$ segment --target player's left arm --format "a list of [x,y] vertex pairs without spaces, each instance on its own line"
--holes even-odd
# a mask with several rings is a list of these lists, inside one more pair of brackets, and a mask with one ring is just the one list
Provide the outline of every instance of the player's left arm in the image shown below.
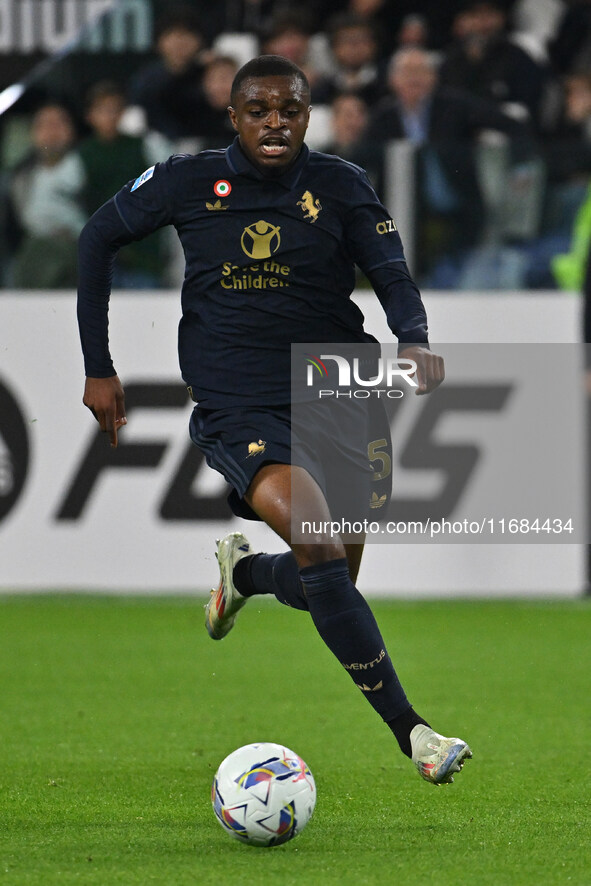
[[418,386],[415,392],[419,395],[429,393],[441,384],[445,376],[445,371],[443,358],[429,350],[427,317],[420,293],[404,261],[398,261],[366,273],[385,311],[390,328],[399,340],[398,356],[414,360],[417,365],[417,378]]
[[378,198],[364,173],[360,173],[353,190],[354,205],[347,214],[347,245],[352,256],[369,280],[384,309],[389,327],[399,340],[399,356],[414,360],[417,365],[418,394],[428,393],[440,385],[445,376],[443,359],[429,349],[427,317],[420,293],[407,267],[400,236],[395,224]]
[[97,420],[102,431],[108,434],[112,446],[117,447],[119,429],[126,424],[124,391],[115,369],[110,352],[108,314],[114,263],[119,249],[132,241],[140,239],[169,222],[171,211],[166,185],[166,172],[170,164],[156,164],[134,181],[130,182],[94,213],[81,232],[78,251],[78,288],[77,313],[86,377],[83,401]]
[[405,358],[414,360],[417,365],[416,378],[418,385],[416,392],[417,396],[429,393],[440,385],[443,381],[445,377],[445,371],[444,362],[442,357],[432,352],[428,347],[417,345],[403,347],[399,349],[399,358]]

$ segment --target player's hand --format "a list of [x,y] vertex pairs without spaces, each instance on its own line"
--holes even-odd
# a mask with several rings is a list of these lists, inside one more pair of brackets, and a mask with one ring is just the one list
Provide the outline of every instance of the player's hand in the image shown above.
[[117,375],[106,378],[86,378],[83,402],[90,410],[98,422],[101,430],[109,435],[111,446],[116,447],[118,441],[117,437],[118,429],[127,423],[125,412],[124,391]]
[[417,363],[416,379],[418,386],[415,392],[418,395],[427,394],[439,386],[445,378],[445,371],[443,358],[433,353],[427,348],[419,346],[412,346],[399,353],[399,358],[404,359],[412,359]]

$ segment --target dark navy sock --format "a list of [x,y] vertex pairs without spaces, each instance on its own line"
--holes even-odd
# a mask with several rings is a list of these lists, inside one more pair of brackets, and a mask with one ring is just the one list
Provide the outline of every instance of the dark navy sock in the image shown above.
[[259,594],[274,594],[281,603],[307,612],[308,606],[301,583],[298,566],[293,553],[289,551],[281,554],[272,555],[266,554],[257,554],[242,558],[237,562],[233,572],[234,583],[241,594],[247,597]]
[[386,723],[394,734],[400,746],[401,751],[410,758],[412,758],[412,751],[410,737],[410,733],[415,726],[421,724],[428,726],[431,725],[417,714],[411,706],[408,709],[398,716]]
[[301,569],[300,575],[313,621],[322,639],[345,668],[373,707],[388,724],[411,707],[399,681],[370,607],[350,579],[347,562],[344,558],[321,563]]

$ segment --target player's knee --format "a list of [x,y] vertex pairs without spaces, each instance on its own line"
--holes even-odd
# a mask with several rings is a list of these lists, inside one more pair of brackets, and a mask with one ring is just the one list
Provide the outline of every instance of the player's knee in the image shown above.
[[315,543],[311,542],[299,545],[294,545],[292,549],[297,562],[300,569],[309,566],[314,566],[326,562],[343,558],[346,556],[345,548],[339,540],[332,539],[328,540],[322,540]]

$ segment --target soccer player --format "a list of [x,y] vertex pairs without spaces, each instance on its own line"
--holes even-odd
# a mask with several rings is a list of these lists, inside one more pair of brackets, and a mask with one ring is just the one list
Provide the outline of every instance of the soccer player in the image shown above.
[[[279,555],[255,554],[243,534],[234,532],[217,544],[220,581],[206,608],[206,628],[213,639],[222,639],[232,629],[238,612],[254,594],[274,594],[282,603],[308,611],[319,634],[387,725],[425,780],[435,784],[450,782],[472,752],[465,741],[440,735],[414,711],[399,681],[372,612],[355,585],[363,548],[363,539],[344,540],[325,531],[303,540],[292,537],[293,488],[306,503],[306,520],[327,523],[331,514],[321,466],[311,461],[292,464],[290,441],[290,343],[295,342],[365,343],[376,340],[363,331],[363,315],[349,298],[354,287],[354,264],[358,264],[371,282],[399,342],[399,354],[416,361],[417,391],[424,395],[439,385],[444,376],[443,360],[429,350],[425,310],[406,267],[399,235],[361,169],[334,156],[309,151],[304,141],[310,113],[310,89],[304,73],[291,62],[278,56],[260,56],[240,68],[233,83],[229,116],[238,135],[227,149],[170,157],[125,186],[91,218],[81,235],[78,312],[86,375],[84,402],[116,447],[119,429],[126,423],[123,388],[113,366],[108,343],[108,304],[113,259],[119,247],[170,223],[176,227],[186,258],[178,348],[182,375],[196,404],[190,423],[191,438],[234,488],[229,500],[236,514],[262,520],[291,547]],[[353,447],[366,458],[371,429],[360,422],[356,441],[332,439],[335,453]]]

